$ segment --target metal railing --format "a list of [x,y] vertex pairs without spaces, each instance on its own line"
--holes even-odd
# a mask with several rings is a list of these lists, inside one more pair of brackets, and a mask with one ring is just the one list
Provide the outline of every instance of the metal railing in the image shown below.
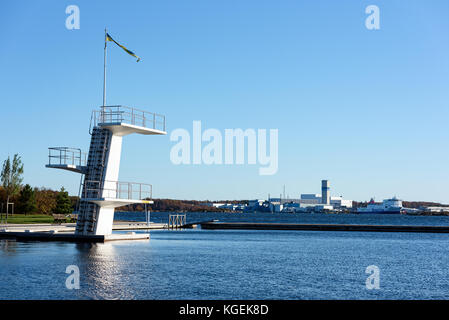
[[103,106],[100,111],[94,110],[92,117],[94,122],[94,126],[101,124],[118,124],[125,123],[133,125],[162,131],[166,132],[166,125],[165,116],[158,114],[145,111],[125,106]]
[[87,162],[87,153],[82,152],[81,149],[76,148],[64,147],[49,147],[49,161],[48,165],[68,165],[85,166]]
[[137,183],[133,182],[109,181],[100,182],[102,181],[85,180],[84,185],[83,198],[87,199],[88,198],[100,199],[100,198],[123,199],[139,200],[152,199],[152,185],[150,184]]
[[182,226],[186,225],[186,214],[175,214],[171,215],[170,213],[169,218],[168,227],[169,229],[173,229],[175,228],[177,229],[182,227]]

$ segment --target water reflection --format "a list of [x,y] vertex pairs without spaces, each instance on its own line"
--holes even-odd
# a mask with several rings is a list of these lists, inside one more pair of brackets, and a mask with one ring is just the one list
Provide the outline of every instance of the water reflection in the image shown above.
[[79,290],[80,298],[97,299],[133,299],[134,295],[131,287],[122,285],[126,279],[123,270],[127,268],[127,262],[122,255],[118,254],[114,243],[107,242],[105,243],[82,243],[76,244],[77,255],[75,260],[80,270],[80,278],[81,290]]
[[0,240],[0,251],[6,254],[11,254],[16,252],[17,250],[17,243],[15,240],[11,240],[5,239],[4,240]]

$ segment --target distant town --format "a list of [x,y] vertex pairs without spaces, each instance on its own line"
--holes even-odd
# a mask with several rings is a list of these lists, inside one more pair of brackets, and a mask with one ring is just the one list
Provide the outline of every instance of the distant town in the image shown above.
[[154,211],[182,211],[187,212],[198,211],[233,212],[254,212],[289,213],[346,213],[369,214],[397,214],[420,215],[449,215],[449,206],[440,203],[416,201],[404,201],[394,197],[377,202],[373,199],[367,202],[359,202],[343,198],[342,196],[331,196],[330,182],[327,180],[321,180],[321,194],[315,193],[309,193],[301,194],[299,198],[280,197],[274,198],[269,196],[265,199],[221,201],[203,201],[160,199],[155,199],[151,209]]

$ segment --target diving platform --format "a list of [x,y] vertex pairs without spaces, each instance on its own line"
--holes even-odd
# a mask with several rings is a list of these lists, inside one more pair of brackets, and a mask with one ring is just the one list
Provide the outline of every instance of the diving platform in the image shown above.
[[147,210],[147,205],[152,203],[152,185],[140,183],[118,181],[123,137],[133,133],[147,135],[166,135],[166,129],[165,116],[121,105],[101,106],[99,110],[92,111],[89,132],[92,138],[87,156],[78,149],[63,147],[55,147],[49,148],[49,163],[46,167],[66,170],[81,173],[79,212],[76,228],[75,235],[84,236],[96,235],[107,236],[112,234],[112,227],[115,208],[132,204],[143,204]]
[[86,180],[84,183],[82,200],[88,202],[94,203],[101,207],[110,208],[114,208],[131,204],[152,204],[152,184],[146,184],[133,182],[113,181],[94,181]]
[[132,204],[152,204],[155,202],[148,200],[138,200],[126,199],[104,198],[85,198],[81,200],[83,200],[89,202],[94,203],[101,207],[108,208],[115,208]]
[[82,150],[77,148],[63,147],[50,147],[48,156],[48,164],[44,167],[49,168],[61,169],[83,174],[87,172],[87,167],[86,162],[87,154],[81,151]]
[[146,135],[165,135],[166,133],[167,132],[155,129],[138,126],[126,123],[99,123],[98,126],[108,129],[114,133],[116,135],[122,136],[127,135],[132,133],[136,133]]
[[53,164],[48,164],[44,167],[48,168],[61,169],[73,172],[78,173],[84,174],[86,172],[87,168],[86,166],[81,166],[66,164],[57,165]]
[[137,109],[119,105],[116,106],[110,106],[102,107],[102,111],[93,111],[92,120],[93,118],[93,125],[110,130],[114,135],[123,136],[133,133],[148,135],[166,135],[165,120],[165,116]]

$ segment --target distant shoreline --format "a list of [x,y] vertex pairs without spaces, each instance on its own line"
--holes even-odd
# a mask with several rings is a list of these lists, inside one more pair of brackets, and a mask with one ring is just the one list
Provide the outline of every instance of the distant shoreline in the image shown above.
[[[394,215],[415,216],[449,216],[449,212],[426,212],[419,214],[394,214],[372,213],[365,213],[363,214],[355,212],[324,212],[302,213],[278,212],[274,212],[270,214],[283,214],[287,215],[294,214],[304,214],[306,215],[320,213],[318,214],[340,215],[344,215],[351,214],[365,216],[377,215],[388,216]],[[198,211],[198,210],[187,211],[169,210],[170,211],[162,210],[151,210],[151,213],[168,213],[166,212],[175,213],[180,213],[178,214],[187,213],[220,213],[243,214],[265,214],[270,212],[259,211],[251,212],[236,211],[228,210],[214,211],[202,210]],[[132,211],[126,210],[118,210],[115,212],[144,212],[141,210],[136,210]]]

